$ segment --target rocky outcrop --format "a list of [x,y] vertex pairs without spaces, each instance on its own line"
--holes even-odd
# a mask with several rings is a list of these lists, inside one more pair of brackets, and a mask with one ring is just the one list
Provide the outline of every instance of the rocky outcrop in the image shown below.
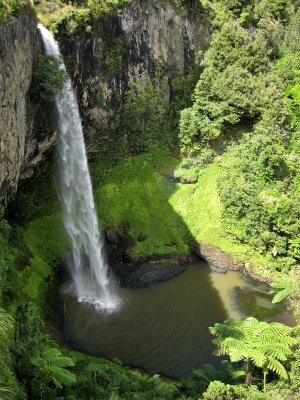
[[205,244],[196,243],[194,246],[194,250],[197,256],[205,260],[209,263],[220,272],[223,272],[227,270],[232,270],[239,271],[246,274],[250,276],[254,279],[262,282],[269,283],[271,282],[271,280],[260,275],[254,271],[254,266],[249,263],[239,260],[234,259],[234,257],[228,253],[221,250],[217,247]]
[[129,236],[126,226],[122,226],[118,229],[114,227],[109,227],[105,230],[106,248],[109,264],[122,286],[134,288],[144,287],[154,283],[165,281],[170,279],[185,271],[187,265],[199,259],[193,254],[181,254],[175,253],[161,254],[157,253],[138,256],[132,253],[132,247],[134,243],[133,239]]
[[78,97],[89,152],[95,152],[109,150],[112,143],[119,139],[113,136],[116,113],[121,104],[124,93],[134,81],[144,86],[149,78],[157,86],[163,77],[167,82],[166,95],[168,99],[172,94],[172,79],[186,73],[193,62],[196,53],[206,49],[210,38],[207,19],[204,15],[194,16],[180,8],[176,7],[172,1],[166,2],[159,0],[147,2],[137,0],[126,6],[120,15],[109,15],[94,23],[89,32],[84,26],[71,33],[66,20],[59,28],[58,38]]
[[32,84],[34,63],[38,55],[42,53],[42,46],[39,34],[36,27],[37,23],[35,15],[31,11],[29,5],[16,17],[11,16],[5,24],[0,25],[0,154],[1,158],[0,169],[0,202],[6,203],[17,190],[19,180],[33,175],[33,169],[42,159],[44,153],[55,143],[55,133],[48,118],[45,124],[45,119],[48,114],[46,109],[41,110],[41,106],[35,96]]
[[152,284],[169,280],[180,274],[186,270],[185,266],[174,264],[164,264],[157,263],[153,264],[144,264],[129,273],[124,280],[123,284],[128,287],[132,288],[136,288],[145,287]]

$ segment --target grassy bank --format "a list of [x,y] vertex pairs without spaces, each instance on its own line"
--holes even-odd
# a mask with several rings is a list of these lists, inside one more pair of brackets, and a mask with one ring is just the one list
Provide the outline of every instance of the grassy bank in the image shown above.
[[222,220],[222,205],[219,194],[217,182],[224,166],[223,157],[221,156],[216,158],[213,162],[206,167],[197,171],[199,178],[197,183],[191,184],[176,183],[176,188],[170,198],[169,201],[176,213],[179,214],[189,230],[191,234],[198,243],[212,245],[229,254],[235,259],[243,261],[247,264],[254,264],[256,273],[264,277],[270,277],[270,271],[275,265],[273,260],[258,253],[249,245],[240,243],[232,238],[225,232]]

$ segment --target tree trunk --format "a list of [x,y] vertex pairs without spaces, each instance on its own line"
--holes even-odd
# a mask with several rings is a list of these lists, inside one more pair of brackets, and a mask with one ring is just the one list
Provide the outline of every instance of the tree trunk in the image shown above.
[[247,374],[245,380],[245,384],[249,386],[252,384],[253,367],[253,364],[251,360],[249,359],[248,358],[247,365]]
[[266,392],[266,380],[268,372],[269,371],[265,370],[263,372],[263,378],[264,376],[263,383],[263,391]]

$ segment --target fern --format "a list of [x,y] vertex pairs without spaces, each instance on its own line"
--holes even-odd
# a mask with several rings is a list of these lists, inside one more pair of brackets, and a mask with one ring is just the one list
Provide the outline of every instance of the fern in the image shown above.
[[280,302],[286,298],[292,296],[294,292],[294,290],[290,287],[286,288],[285,288],[276,293],[272,300],[273,305],[274,304]]
[[266,370],[271,370],[282,377],[287,379],[287,374],[282,362],[292,356],[292,346],[296,344],[296,340],[292,335],[292,328],[277,322],[268,323],[259,321],[252,317],[240,320],[227,320],[222,324],[216,324],[210,328],[211,333],[217,337],[213,341],[217,346],[216,355],[229,355],[231,361],[235,362],[244,360],[248,365],[248,373],[245,383],[251,383],[252,379],[252,371],[251,364]]
[[48,348],[41,353],[38,357],[32,358],[32,362],[38,369],[39,373],[43,376],[47,376],[49,380],[53,382],[58,388],[66,387],[73,385],[76,381],[76,376],[71,372],[64,368],[74,366],[75,364],[71,358],[62,356],[61,352],[55,348]]
[[274,358],[269,358],[267,366],[267,368],[273,371],[280,376],[285,379],[288,379],[288,375],[284,367],[279,361]]
[[0,400],[13,400],[15,398],[15,394],[14,393],[11,389],[6,387],[1,387],[0,385]]
[[48,365],[50,366],[63,368],[67,367],[71,367],[75,365],[73,361],[73,360],[68,357],[63,357],[58,349],[54,348],[50,348],[43,351],[42,355],[45,361],[47,361]]
[[12,317],[8,314],[2,309],[0,307],[0,345],[3,345],[5,342],[8,335],[13,329],[13,321]]
[[197,369],[193,371],[193,377],[199,380],[203,380],[208,383],[215,380],[221,381],[225,383],[233,384],[239,381],[245,377],[245,372],[241,370],[234,370],[232,364],[228,360],[224,360],[220,362],[219,368],[215,368],[215,367],[209,364],[204,364],[203,369]]
[[63,368],[58,367],[54,366],[45,366],[44,369],[51,374],[53,381],[57,387],[61,388],[64,386],[72,386],[75,382],[76,384],[76,376],[71,372]]
[[271,286],[274,290],[271,292],[275,294],[272,300],[272,303],[277,303],[282,301],[286,298],[291,297],[298,294],[300,290],[297,278],[293,277],[294,278],[281,278],[271,283]]

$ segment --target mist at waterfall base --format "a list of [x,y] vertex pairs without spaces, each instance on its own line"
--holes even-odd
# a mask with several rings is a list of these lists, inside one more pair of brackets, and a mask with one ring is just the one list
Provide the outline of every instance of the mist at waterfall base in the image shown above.
[[[57,122],[59,137],[59,157],[61,182],[59,188],[59,195],[63,210],[64,225],[68,235],[71,249],[71,257],[69,261],[69,271],[72,278],[72,286],[77,295],[78,301],[92,303],[97,309],[114,310],[119,306],[120,300],[115,293],[114,283],[109,274],[103,247],[103,242],[100,236],[91,183],[80,116],[77,101],[73,91],[71,81],[69,77],[55,99],[57,111]],[[37,24],[41,34],[46,54],[62,58],[58,46],[52,34],[42,25]],[[61,68],[66,70],[63,61],[61,61]]]
[[155,284],[143,289],[134,289],[118,288],[119,295],[122,299],[122,307],[114,313],[97,312],[95,308],[86,303],[80,303],[68,293],[63,293],[64,311],[64,335],[72,348],[109,359],[117,358],[125,364],[145,369],[150,374],[162,374],[176,378],[191,375],[192,369],[201,367],[205,362],[218,366],[220,358],[213,355],[215,348],[208,327],[229,318],[237,319],[248,316],[253,316],[261,320],[282,322],[293,325],[292,315],[287,309],[287,303],[272,304],[268,286],[253,280],[239,272],[229,271],[225,273],[214,272],[206,262],[199,262],[188,267],[187,271],[169,281]]

